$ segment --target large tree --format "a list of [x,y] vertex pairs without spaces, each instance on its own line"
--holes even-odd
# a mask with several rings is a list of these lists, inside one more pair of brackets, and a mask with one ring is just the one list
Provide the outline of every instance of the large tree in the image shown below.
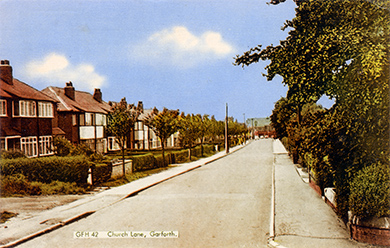
[[148,115],[145,119],[145,125],[149,127],[161,141],[163,162],[165,165],[165,147],[167,139],[178,130],[178,122],[179,110],[169,110],[165,107],[161,112],[156,108],[154,108],[151,114]]
[[116,141],[119,145],[121,149],[122,159],[122,166],[123,176],[125,176],[125,164],[124,153],[126,148],[126,144],[130,134],[133,129],[136,122],[140,113],[138,109],[129,108],[125,98],[123,98],[120,103],[114,106],[112,112],[108,116],[108,123],[107,128],[110,133],[116,137]]
[[[335,104],[326,116],[328,122],[332,125],[324,125],[326,132],[333,134],[327,140],[331,148],[329,160],[333,165],[336,181],[337,204],[344,215],[348,209],[345,198],[349,193],[349,183],[356,172],[366,166],[377,163],[389,163],[389,74],[390,28],[389,1],[339,0],[306,0],[297,1],[296,16],[292,21],[286,21],[284,29],[290,29],[288,37],[277,46],[269,46],[264,49],[260,45],[236,57],[236,65],[246,66],[261,60],[271,60],[270,64],[266,67],[268,80],[272,80],[277,75],[282,76],[284,84],[288,86],[287,101],[295,105],[298,129],[300,128],[302,116],[302,109],[305,104],[315,102],[324,95],[336,100]],[[273,5],[281,2],[274,0]]]

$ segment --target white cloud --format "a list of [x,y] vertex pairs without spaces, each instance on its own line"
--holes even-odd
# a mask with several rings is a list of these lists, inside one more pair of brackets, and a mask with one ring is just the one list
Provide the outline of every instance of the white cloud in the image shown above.
[[225,58],[229,58],[233,55],[234,49],[228,42],[224,41],[220,33],[211,31],[207,31],[202,34],[197,36],[192,33],[184,26],[177,26],[160,31],[153,34],[145,41],[133,47],[131,55],[137,58],[148,62],[155,65],[167,64],[182,67],[190,67],[207,61]]
[[67,58],[63,55],[55,53],[51,53],[42,59],[29,62],[26,66],[26,72],[27,76],[32,78],[36,80],[39,80],[48,85],[56,85],[60,82],[63,87],[65,84],[65,82],[72,81],[76,89],[82,90],[86,90],[90,91],[96,88],[101,88],[106,82],[106,78],[98,74],[95,70],[94,66],[90,64],[84,64],[72,65]]

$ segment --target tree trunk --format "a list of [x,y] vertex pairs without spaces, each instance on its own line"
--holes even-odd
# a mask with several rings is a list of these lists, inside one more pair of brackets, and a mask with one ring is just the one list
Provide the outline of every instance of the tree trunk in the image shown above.
[[161,140],[162,152],[163,166],[165,167],[166,166],[165,161],[165,144],[163,140]]
[[124,153],[125,149],[126,148],[122,147],[122,168],[123,176],[124,178],[126,173],[125,170],[125,162]]
[[203,157],[203,144],[204,140],[203,142],[203,136],[201,139],[201,157]]

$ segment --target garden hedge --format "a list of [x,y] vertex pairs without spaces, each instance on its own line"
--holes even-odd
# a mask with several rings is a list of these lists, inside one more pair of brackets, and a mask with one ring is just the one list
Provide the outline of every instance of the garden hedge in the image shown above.
[[105,163],[100,163],[92,165],[92,173],[93,183],[102,183],[107,181],[111,178],[112,172],[112,164],[111,162],[107,162]]
[[372,165],[359,171],[350,184],[350,190],[349,201],[350,209],[354,215],[361,217],[369,217],[374,216],[381,217],[390,215],[390,177],[389,175],[390,171],[388,165]]
[[78,184],[82,184],[87,183],[89,164],[87,160],[84,156],[77,156],[73,157],[54,157],[32,158],[4,159],[0,161],[1,174],[4,176],[19,174],[23,175],[30,181],[34,181],[46,183],[50,183],[56,180],[66,182],[75,182]]

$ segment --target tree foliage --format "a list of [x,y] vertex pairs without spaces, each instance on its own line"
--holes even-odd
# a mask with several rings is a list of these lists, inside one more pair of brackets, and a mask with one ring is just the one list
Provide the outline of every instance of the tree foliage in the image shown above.
[[115,106],[112,111],[108,116],[108,123],[107,127],[109,132],[114,136],[115,136],[116,140],[120,147],[122,152],[122,166],[123,176],[125,176],[125,166],[124,153],[126,146],[127,139],[128,139],[131,132],[132,131],[140,113],[139,110],[129,108],[125,98],[123,98],[120,103]]
[[154,108],[152,113],[148,115],[145,119],[145,125],[149,127],[161,141],[163,160],[165,164],[165,153],[164,155],[165,148],[165,144],[168,138],[177,131],[179,127],[178,122],[179,110],[169,110],[165,107],[160,113],[157,108]]
[[[337,195],[336,202],[342,216],[346,216],[349,207],[347,198],[350,193],[350,183],[359,170],[365,167],[377,164],[389,165],[389,116],[389,76],[390,26],[389,1],[379,0],[375,1],[353,0],[308,0],[304,1],[295,1],[297,5],[295,18],[285,23],[284,29],[289,30],[288,37],[276,46],[271,45],[263,49],[260,45],[236,57],[235,65],[247,66],[260,60],[270,60],[270,64],[266,67],[266,79],[271,80],[277,75],[282,76],[284,84],[288,86],[287,97],[278,102],[271,118],[273,124],[278,133],[278,137],[287,137],[300,155],[303,161],[309,160],[322,186],[328,185],[330,180],[334,180]],[[336,100],[332,109],[318,111],[309,115],[311,111],[304,113],[304,108],[318,101],[323,95]],[[270,4],[277,4],[284,1],[274,0]]]

